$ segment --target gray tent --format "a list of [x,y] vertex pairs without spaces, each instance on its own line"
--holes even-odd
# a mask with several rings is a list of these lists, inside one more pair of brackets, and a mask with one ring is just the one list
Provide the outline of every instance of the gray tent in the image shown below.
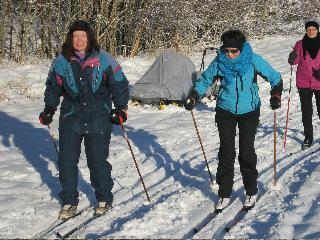
[[131,92],[131,97],[142,102],[157,103],[160,99],[172,101],[180,101],[185,99],[190,93],[197,78],[195,65],[193,63],[189,58],[180,54],[172,52],[163,52],[155,61],[143,76],[135,83]]

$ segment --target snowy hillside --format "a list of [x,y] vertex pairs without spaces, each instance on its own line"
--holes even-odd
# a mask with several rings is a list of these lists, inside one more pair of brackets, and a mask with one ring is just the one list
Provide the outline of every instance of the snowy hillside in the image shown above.
[[[269,61],[274,68],[281,72],[285,89],[282,96],[282,108],[277,111],[277,187],[272,186],[273,176],[273,130],[274,116],[273,111],[269,108],[270,86],[260,78],[259,85],[262,102],[260,123],[256,137],[256,152],[258,156],[259,184],[259,199],[255,208],[250,211],[227,233],[225,227],[231,225],[238,214],[245,196],[238,163],[235,167],[235,182],[231,205],[218,215],[213,215],[215,203],[218,199],[216,189],[210,188],[210,180],[190,113],[182,108],[171,105],[160,111],[156,106],[130,106],[129,117],[125,126],[151,201],[148,203],[120,126],[114,126],[110,149],[109,160],[113,167],[114,191],[114,207],[108,214],[95,220],[72,234],[71,238],[236,238],[320,238],[320,125],[320,121],[314,108],[314,132],[315,144],[308,150],[300,151],[303,135],[299,98],[295,86],[294,77],[291,99],[289,125],[286,150],[283,146],[290,74],[290,68],[287,62],[287,56],[298,37],[276,37],[252,42],[253,49]],[[79,185],[80,195],[79,210],[86,209],[79,215],[47,233],[45,230],[56,221],[61,206],[58,195],[60,189],[57,168],[57,156],[48,129],[38,123],[38,116],[43,107],[42,95],[49,65],[18,65],[10,63],[0,66],[0,149],[0,238],[30,238],[34,237],[55,238],[58,231],[62,236],[92,216],[93,210],[86,207],[95,203],[94,193],[89,180],[89,171],[86,165],[85,155],[82,151],[79,167]],[[219,140],[214,111],[215,102],[203,101],[194,112],[213,178],[216,172]],[[137,57],[130,59],[118,59],[132,86],[143,74],[152,63],[155,58],[147,57]],[[56,113],[52,127],[53,137],[58,138],[58,115]],[[191,58],[199,70],[201,62],[201,53],[194,53]],[[22,93],[19,87],[23,82],[26,92]],[[206,59],[207,66],[214,55],[209,55]]]

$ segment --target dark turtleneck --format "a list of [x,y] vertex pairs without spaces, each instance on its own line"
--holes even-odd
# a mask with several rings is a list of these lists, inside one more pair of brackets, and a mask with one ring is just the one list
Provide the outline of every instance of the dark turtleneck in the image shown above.
[[319,50],[320,46],[320,37],[319,32],[315,38],[309,38],[306,33],[302,40],[302,44],[303,52],[304,60],[306,55],[306,51],[308,52],[311,58],[311,59],[315,59]]

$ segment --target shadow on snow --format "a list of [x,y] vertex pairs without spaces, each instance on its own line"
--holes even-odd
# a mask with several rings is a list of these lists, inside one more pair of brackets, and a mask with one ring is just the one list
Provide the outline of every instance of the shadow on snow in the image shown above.
[[[49,132],[44,128],[37,128],[28,122],[24,122],[3,112],[0,112],[0,120],[1,128],[0,135],[2,138],[2,144],[7,147],[12,148],[16,148],[20,150],[26,159],[40,175],[42,183],[46,184],[50,190],[50,196],[59,200],[60,201],[58,194],[60,190],[59,179],[49,168],[49,160],[55,164],[55,168],[58,169],[57,164],[57,155],[52,142]],[[95,200],[94,193],[90,184],[83,180],[84,179],[79,175],[79,190],[88,196],[91,203]]]

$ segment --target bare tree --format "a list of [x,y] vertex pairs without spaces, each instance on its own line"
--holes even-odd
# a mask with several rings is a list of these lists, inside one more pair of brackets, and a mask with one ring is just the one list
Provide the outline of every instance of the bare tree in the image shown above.
[[186,52],[195,47],[199,46],[217,44],[220,40],[221,33],[228,29],[237,28],[245,32],[248,37],[262,37],[268,35],[295,33],[304,33],[303,24],[308,18],[319,17],[320,7],[320,0],[235,0],[181,0],[177,1],[167,0],[36,0],[1,0],[0,9],[0,60],[6,58],[22,61],[31,55],[50,58],[54,57],[60,50],[71,22],[77,19],[83,19],[89,21],[95,29],[101,47],[114,54],[121,54],[133,56],[143,51],[153,53],[167,49],[179,52]]

